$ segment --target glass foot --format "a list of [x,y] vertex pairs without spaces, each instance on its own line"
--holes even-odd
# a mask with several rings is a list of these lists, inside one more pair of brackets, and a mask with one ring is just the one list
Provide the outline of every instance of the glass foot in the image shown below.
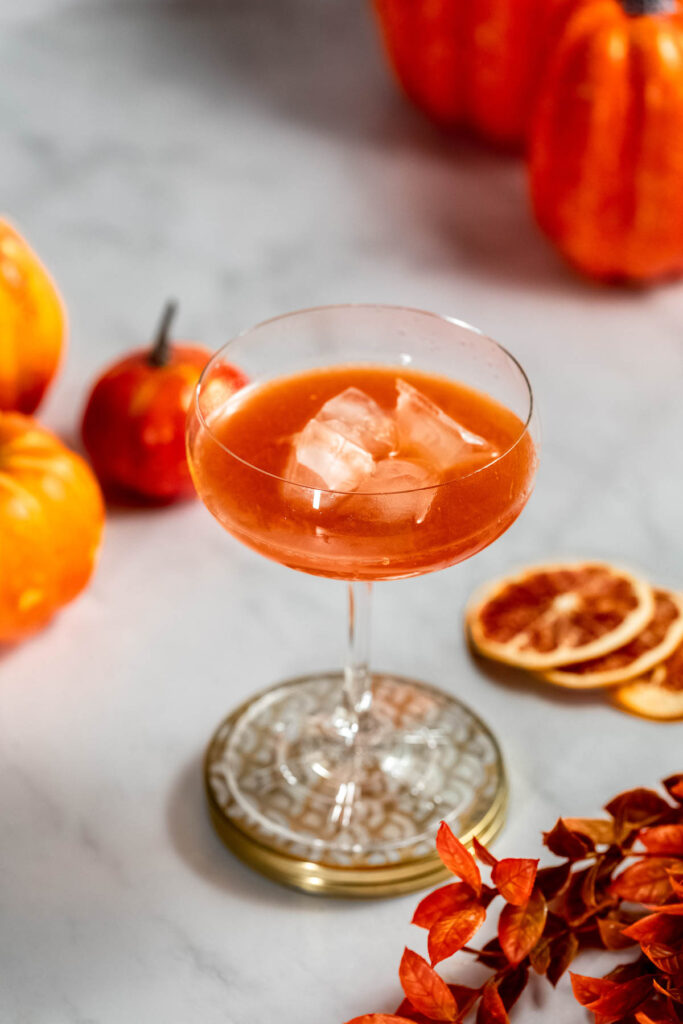
[[507,791],[502,756],[493,735],[475,714],[453,697],[429,685],[390,675],[373,675],[372,717],[364,717],[354,743],[335,723],[343,680],[341,672],[298,678],[275,686],[236,710],[222,723],[210,743],[205,760],[205,782],[212,820],[223,841],[247,863],[277,880],[305,890],[333,895],[384,896],[426,887],[447,876],[435,852],[434,837],[442,819],[465,841],[475,836],[486,842],[497,833],[504,819]]

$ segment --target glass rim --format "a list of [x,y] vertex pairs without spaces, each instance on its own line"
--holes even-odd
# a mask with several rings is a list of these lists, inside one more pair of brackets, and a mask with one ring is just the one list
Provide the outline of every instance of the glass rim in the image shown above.
[[[419,493],[425,491],[434,491],[453,483],[459,483],[488,471],[514,450],[529,432],[535,411],[534,395],[528,375],[519,361],[507,348],[476,327],[458,318],[418,308],[393,304],[373,303],[342,303],[313,306],[294,310],[268,318],[242,330],[227,341],[213,354],[204,367],[194,389],[193,406],[199,422],[215,444],[234,459],[263,476],[311,494],[384,496]],[[337,490],[306,485],[261,468],[243,458],[219,440],[201,410],[199,398],[205,379],[230,348],[240,340],[261,329],[284,320],[319,312],[341,312],[346,310],[357,310],[402,312],[429,318],[461,328],[484,339],[496,347],[519,371],[528,394],[528,411],[519,434],[513,442],[493,460],[467,474],[420,487],[389,491]]]

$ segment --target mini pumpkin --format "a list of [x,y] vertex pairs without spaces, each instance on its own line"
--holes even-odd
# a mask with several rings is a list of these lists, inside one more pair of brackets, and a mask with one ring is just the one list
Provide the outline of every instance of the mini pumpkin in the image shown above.
[[590,0],[571,16],[550,60],[541,89],[530,138],[530,187],[533,206],[539,225],[569,262],[585,273],[598,279],[642,281],[683,272],[683,17],[674,0]]
[[71,600],[85,587],[94,569],[102,534],[104,519],[103,501],[98,484],[87,464],[33,419],[17,413],[0,413],[0,643],[15,642],[44,625],[58,609]]
[[[94,469],[108,496],[115,499],[163,503],[196,496],[186,458],[185,441],[186,417],[200,374],[212,353],[200,345],[170,342],[169,332],[176,308],[175,303],[167,303],[154,343],[151,348],[129,354],[107,369],[95,384],[87,402],[82,425],[83,440]],[[246,381],[238,370],[226,367],[225,386],[230,394]]]
[[500,144],[518,146],[526,137],[539,79],[547,54],[569,11],[580,0],[373,0],[390,62],[405,92],[432,119],[448,127],[465,126]]
[[17,231],[4,220],[0,219],[0,411],[12,410],[31,413],[37,408],[56,373],[66,340],[65,312],[56,286],[36,255]]

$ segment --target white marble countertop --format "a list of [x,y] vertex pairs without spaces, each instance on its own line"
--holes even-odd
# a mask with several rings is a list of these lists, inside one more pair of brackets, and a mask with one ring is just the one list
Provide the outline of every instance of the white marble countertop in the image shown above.
[[[477,708],[502,739],[512,784],[510,822],[495,846],[500,854],[533,855],[558,813],[594,814],[613,793],[681,769],[682,727],[652,724],[620,714],[609,705],[484,675],[468,658],[461,637],[461,609],[473,585],[513,565],[565,555],[601,556],[629,563],[663,584],[682,587],[683,285],[640,293],[595,288],[569,274],[530,223],[521,164],[471,145],[443,140],[398,98],[382,65],[373,26],[363,0],[9,0],[0,11],[0,117],[3,125],[2,206],[22,228],[56,275],[70,309],[71,341],[68,363],[40,414],[48,425],[73,439],[87,386],[101,366],[148,337],[167,295],[181,299],[181,333],[216,347],[243,326],[288,309],[336,301],[396,302],[451,313],[481,326],[519,356],[535,385],[544,427],[542,466],[535,495],[521,520],[486,553],[443,574],[377,588],[375,664],[451,687]],[[373,904],[332,902],[287,891],[251,873],[223,849],[206,820],[198,765],[207,737],[230,706],[277,678],[339,663],[343,649],[344,588],[271,565],[226,537],[198,502],[160,512],[111,511],[100,569],[87,593],[36,639],[0,657],[0,1020],[5,1024],[338,1024],[360,1012],[393,1008],[398,999],[397,964],[406,942],[422,950],[422,936],[408,925],[416,896]],[[583,1021],[564,980],[555,996],[536,986],[518,1020]]]

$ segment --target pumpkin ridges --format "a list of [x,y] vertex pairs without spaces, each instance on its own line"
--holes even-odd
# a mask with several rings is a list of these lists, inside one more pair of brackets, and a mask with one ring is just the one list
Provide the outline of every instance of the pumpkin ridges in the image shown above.
[[3,340],[3,354],[0,358],[0,410],[16,410],[26,413],[34,411],[57,372],[66,340],[67,327],[65,310],[53,280],[35,253],[17,231],[4,219],[0,218],[0,324]]
[[566,258],[591,275],[608,279],[644,279],[679,270],[683,265],[683,200],[679,185],[683,164],[683,76],[681,16],[629,17],[614,0],[593,0],[593,4],[576,13],[570,20],[548,70],[532,130],[530,174],[533,207],[541,228],[555,241]]
[[101,537],[104,515],[102,496],[96,481],[85,461],[29,418],[17,413],[0,414],[0,560],[3,570],[0,574],[0,643],[16,641],[45,624],[59,607],[71,600],[86,584],[93,570]]
[[[569,224],[581,231],[588,218],[576,215],[574,195],[579,191],[584,170],[583,151],[592,138],[591,124],[595,121],[594,112],[590,110],[583,94],[581,103],[573,103],[566,109],[559,109],[563,99],[563,90],[573,95],[578,92],[593,58],[593,50],[613,12],[613,0],[604,0],[603,4],[587,4],[571,18],[556,52],[546,71],[534,119],[529,160],[534,208],[540,227],[552,237],[563,239]],[[593,39],[593,47],[587,51],[583,45],[584,38]]]
[[553,42],[570,11],[580,0],[373,0],[389,60],[403,90],[429,117],[447,127],[464,126],[472,129],[505,146],[518,146],[524,141],[541,71]]

